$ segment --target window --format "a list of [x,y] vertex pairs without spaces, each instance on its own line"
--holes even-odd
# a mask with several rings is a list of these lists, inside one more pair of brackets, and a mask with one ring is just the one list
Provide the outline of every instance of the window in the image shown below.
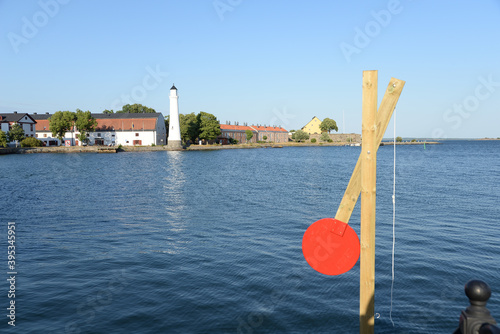
[[30,124],[30,131],[33,131],[33,124]]
[[38,138],[38,134],[36,134],[37,139]]
[[139,133],[135,133],[136,138],[138,135],[139,137]]
[[44,134],[45,139],[47,136],[47,134]]

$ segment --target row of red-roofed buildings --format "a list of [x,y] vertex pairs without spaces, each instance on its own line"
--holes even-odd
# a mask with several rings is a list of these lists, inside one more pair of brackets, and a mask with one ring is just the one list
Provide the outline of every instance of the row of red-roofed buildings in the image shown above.
[[[230,138],[239,142],[237,143],[243,143],[250,142],[255,143],[260,141],[264,142],[283,143],[288,142],[289,138],[287,130],[279,126],[246,125],[242,125],[220,124],[221,134],[217,139],[220,144],[230,144]],[[253,135],[250,140],[247,141],[247,131],[251,131]]]

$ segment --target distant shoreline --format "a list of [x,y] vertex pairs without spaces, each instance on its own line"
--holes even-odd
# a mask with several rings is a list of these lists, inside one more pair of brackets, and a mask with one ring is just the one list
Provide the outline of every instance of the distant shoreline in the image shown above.
[[[185,149],[188,151],[213,150],[226,149],[241,149],[264,148],[271,148],[294,147],[328,147],[332,146],[339,147],[345,146],[360,147],[360,143],[350,143],[344,142],[328,143],[313,143],[307,142],[303,143],[289,142],[287,143],[270,143],[254,144],[256,143],[248,144],[220,145],[192,145]],[[396,142],[396,145],[412,145],[435,144],[442,144],[439,142]],[[382,142],[379,146],[390,145],[394,145],[394,142]]]
[[256,143],[244,144],[222,145],[192,145],[186,148],[187,151],[207,150],[230,149],[244,149],[267,148],[272,148],[295,147],[299,147],[332,146],[345,146],[349,143],[342,142],[328,143],[313,143],[307,142],[303,143],[291,142],[286,143]]
[[[396,142],[396,145],[412,145],[437,144],[442,144],[441,142],[433,141],[422,141],[418,142]],[[379,145],[382,146],[390,146],[394,145],[394,142],[383,142]]]
[[[46,153],[109,153],[132,152],[168,151],[172,151],[165,146],[128,146],[122,147],[90,146],[72,146],[70,147],[61,146],[57,147],[38,147],[16,148],[12,147],[8,148],[0,148],[0,155],[11,154],[23,154]],[[338,147],[347,146],[360,147],[359,143],[336,142],[332,143],[313,143],[307,142],[303,143],[291,142],[286,143],[254,143],[244,144],[222,145],[192,145],[182,150],[175,151],[193,151],[214,150],[237,149],[279,148],[288,147]],[[396,145],[412,145],[435,144],[442,144],[439,142],[396,142]],[[394,145],[394,142],[382,142],[379,146],[387,146]]]

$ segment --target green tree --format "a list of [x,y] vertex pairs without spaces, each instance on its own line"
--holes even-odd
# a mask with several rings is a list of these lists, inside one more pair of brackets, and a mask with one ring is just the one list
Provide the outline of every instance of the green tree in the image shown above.
[[181,138],[186,144],[189,139],[193,143],[195,143],[200,134],[200,129],[197,117],[194,112],[189,114],[180,114],[179,117],[180,126]]
[[292,135],[292,139],[293,139],[298,142],[300,142],[304,140],[308,140],[310,136],[309,135],[308,133],[302,130],[298,130]]
[[75,123],[76,129],[81,133],[77,136],[81,142],[87,142],[88,140],[87,133],[94,131],[98,124],[95,118],[92,116],[90,111],[83,111],[77,108],[76,113],[76,118]]
[[27,137],[21,141],[21,147],[42,147],[43,145],[42,141],[36,138],[32,137]]
[[7,147],[8,142],[7,139],[7,135],[4,131],[0,130],[0,146],[5,147]]
[[402,142],[403,141],[402,137],[398,136],[397,138],[396,136],[396,142]]
[[102,112],[105,114],[112,114],[115,112],[112,110],[107,110],[107,109]]
[[74,124],[76,117],[75,113],[68,111],[58,111],[52,115],[49,119],[49,125],[52,135],[56,137],[60,140],[60,144],[62,144],[63,138],[66,132],[70,131]]
[[132,104],[134,105],[127,104],[122,107],[122,110],[116,112],[119,113],[156,113],[156,111],[154,109],[144,106],[140,104]]
[[14,123],[12,126],[10,131],[8,131],[7,135],[7,139],[9,142],[16,141],[21,141],[25,138],[25,134],[23,129],[22,128],[18,123]]
[[246,130],[245,129],[246,137],[247,142],[251,140],[253,136],[253,132],[250,130]]
[[330,137],[328,134],[329,133],[323,132],[320,137],[320,140],[325,142],[329,141],[327,140],[331,138]]
[[212,140],[217,138],[221,133],[220,126],[219,122],[216,117],[212,114],[201,111],[197,116],[197,120],[199,128],[199,138],[206,140]]
[[321,131],[324,131],[330,133],[331,130],[334,130],[338,132],[338,128],[336,123],[333,119],[327,118],[326,118],[321,122],[320,127]]

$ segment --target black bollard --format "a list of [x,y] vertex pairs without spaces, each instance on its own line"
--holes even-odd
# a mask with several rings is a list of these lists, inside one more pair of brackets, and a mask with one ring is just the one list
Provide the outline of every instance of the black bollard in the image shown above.
[[486,324],[482,325],[479,331],[479,334],[500,334],[500,328],[494,325],[490,324]]
[[487,302],[491,295],[491,290],[487,283],[479,280],[472,280],[467,282],[464,289],[471,305],[461,312],[459,327],[453,334],[489,334],[487,333],[496,334],[499,327],[494,326],[496,322],[486,307]]

